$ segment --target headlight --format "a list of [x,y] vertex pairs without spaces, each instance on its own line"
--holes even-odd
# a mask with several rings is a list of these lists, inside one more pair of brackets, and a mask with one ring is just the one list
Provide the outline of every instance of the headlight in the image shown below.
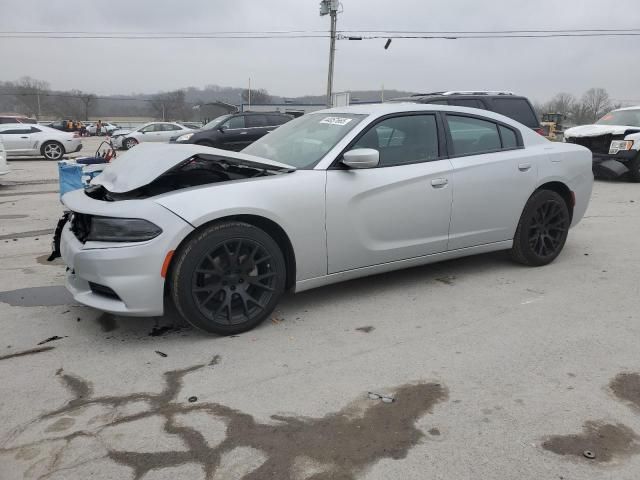
[[148,221],[142,219],[120,218],[103,217],[93,216],[91,218],[89,232],[86,240],[91,241],[114,242],[138,242],[150,240],[156,237],[162,233],[162,229],[156,225]]
[[616,154],[620,151],[624,151],[631,150],[635,142],[628,140],[613,140],[610,145],[609,154]]
[[176,142],[182,142],[187,141],[195,134],[191,133],[189,133],[179,136],[176,140]]

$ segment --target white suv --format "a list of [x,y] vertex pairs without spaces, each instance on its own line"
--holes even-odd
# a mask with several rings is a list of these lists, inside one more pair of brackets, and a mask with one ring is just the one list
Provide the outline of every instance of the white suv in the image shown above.
[[3,142],[7,157],[18,156],[42,156],[49,160],[59,160],[66,154],[78,152],[82,149],[82,142],[77,133],[62,132],[52,128],[41,125],[23,124],[0,124],[0,140]]

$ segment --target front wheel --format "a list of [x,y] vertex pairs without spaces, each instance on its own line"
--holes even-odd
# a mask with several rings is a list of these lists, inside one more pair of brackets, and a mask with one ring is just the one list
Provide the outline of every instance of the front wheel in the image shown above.
[[515,261],[530,266],[542,266],[551,263],[560,253],[565,245],[571,221],[569,209],[565,201],[558,193],[548,190],[541,190],[534,193],[527,202],[520,219],[514,239],[511,255]]
[[210,333],[225,335],[237,334],[252,329],[266,319],[276,306],[285,289],[286,265],[282,252],[277,244],[266,232],[249,224],[238,222],[225,222],[207,228],[193,236],[176,254],[170,278],[172,298],[182,317],[195,327]]
[[49,141],[51,142],[47,142],[42,146],[41,153],[47,160],[52,160],[56,161],[62,158],[65,152],[63,145],[59,143],[54,141]]
[[138,141],[134,138],[126,138],[123,143],[124,148],[127,150],[128,150],[134,147],[138,144]]

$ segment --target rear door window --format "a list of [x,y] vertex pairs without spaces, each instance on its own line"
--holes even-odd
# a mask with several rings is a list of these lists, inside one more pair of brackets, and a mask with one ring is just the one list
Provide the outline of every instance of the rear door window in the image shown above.
[[458,106],[470,108],[476,108],[486,110],[485,106],[480,100],[476,99],[457,99],[453,98],[449,100],[449,104],[454,106]]
[[285,123],[290,120],[290,118],[286,116],[282,115],[268,115],[267,117],[268,125],[271,126],[276,126],[281,125]]
[[446,118],[453,144],[453,154],[457,156],[478,154],[501,150],[501,143],[498,131],[498,125],[492,122],[470,117],[447,115]]
[[245,124],[247,128],[263,127],[268,125],[266,115],[250,115],[245,117]]
[[531,128],[538,128],[539,124],[536,116],[531,106],[527,100],[523,98],[493,98],[494,111],[513,119]]

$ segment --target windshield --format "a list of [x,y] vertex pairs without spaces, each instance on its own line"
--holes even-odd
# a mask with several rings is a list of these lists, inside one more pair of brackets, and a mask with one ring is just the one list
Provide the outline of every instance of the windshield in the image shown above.
[[232,116],[232,115],[228,114],[227,115],[223,115],[216,118],[212,120],[203,126],[202,129],[211,129],[215,128],[226,120]]
[[620,110],[611,112],[606,115],[602,118],[595,123],[601,125],[614,125],[631,126],[640,127],[640,109],[635,110]]
[[368,115],[353,114],[327,114],[315,113],[305,115],[287,123],[253,143],[243,150],[244,153],[261,157],[296,167],[298,169],[311,169],[350,131]]

